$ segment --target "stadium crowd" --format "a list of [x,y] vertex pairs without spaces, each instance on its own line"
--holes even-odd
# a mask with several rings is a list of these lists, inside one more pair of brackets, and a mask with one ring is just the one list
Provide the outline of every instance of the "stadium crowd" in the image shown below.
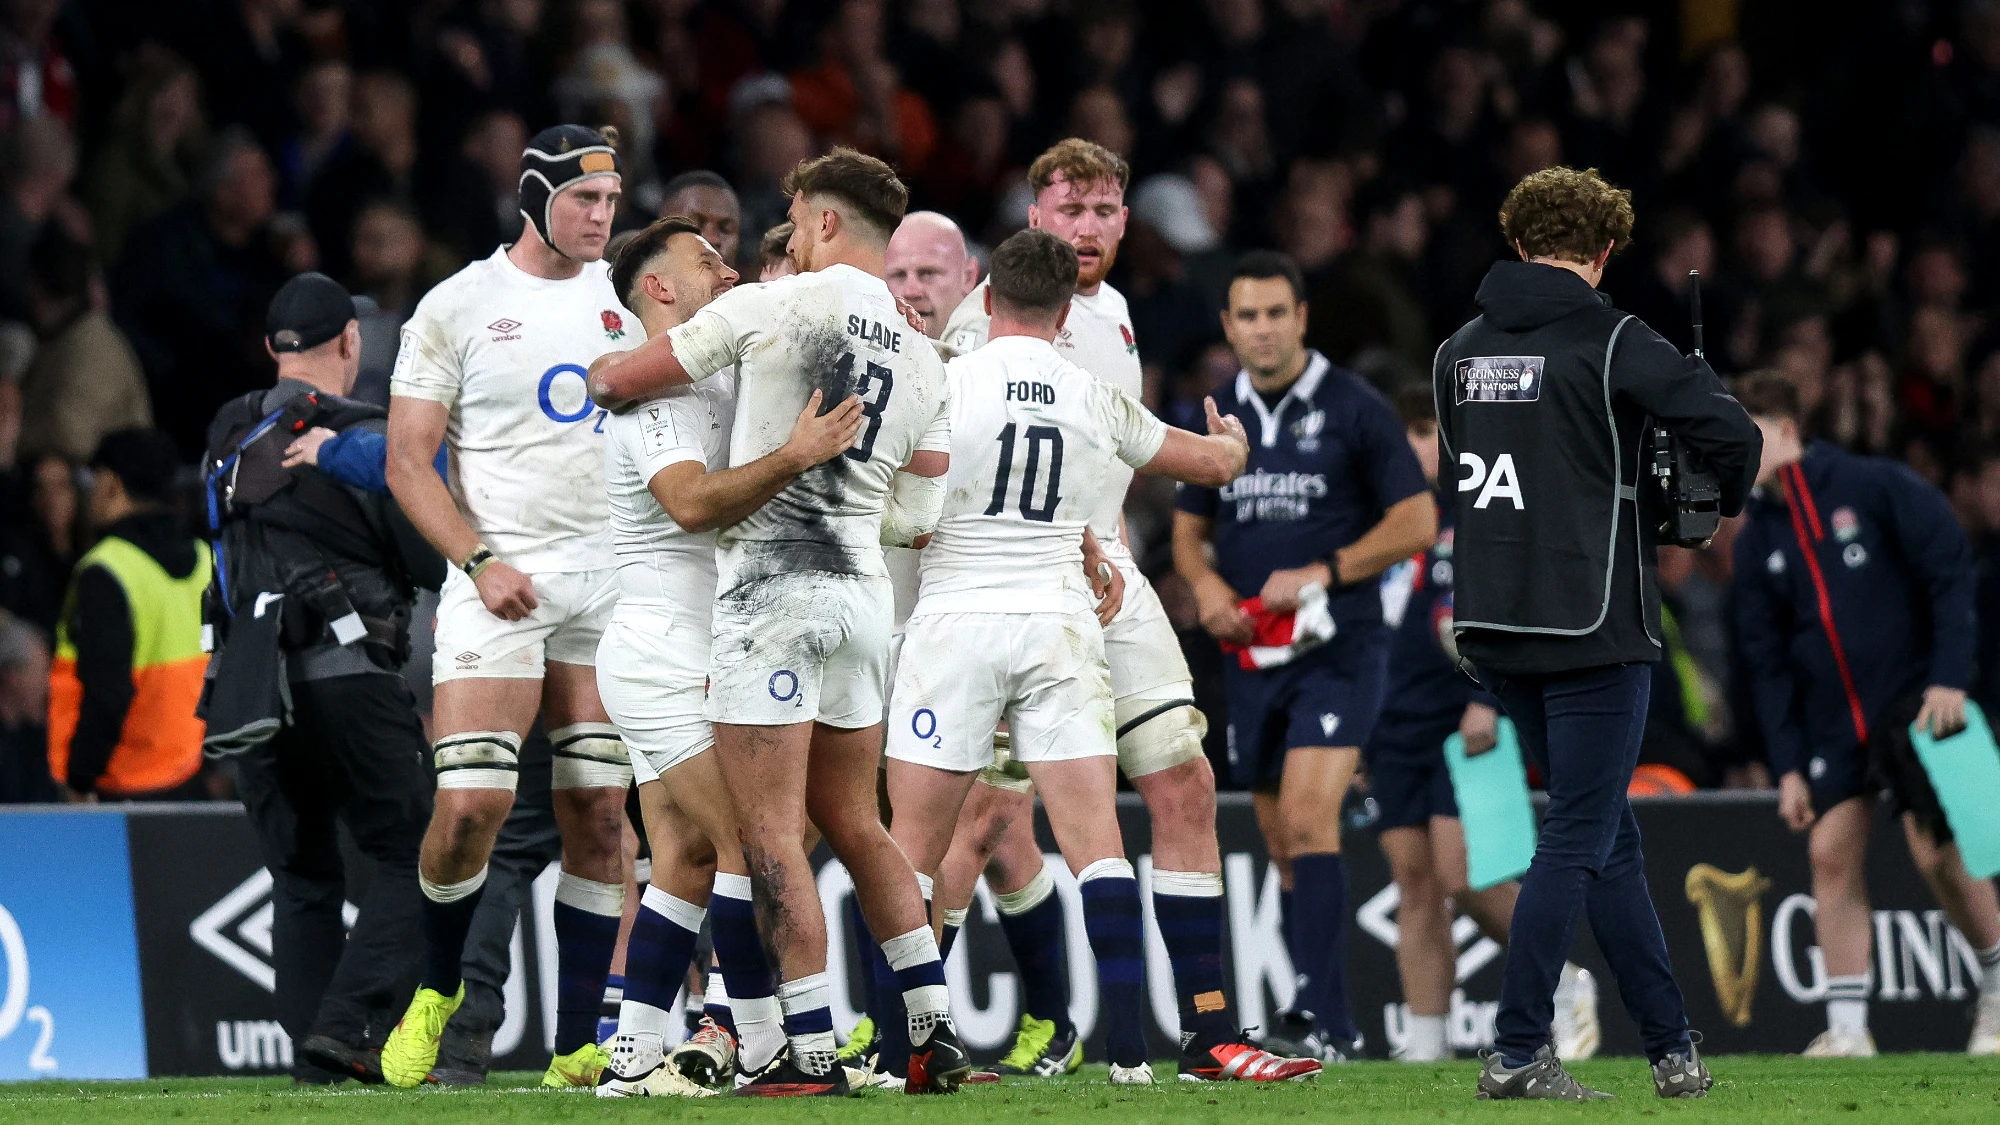
[[[695,192],[751,278],[761,236],[785,218],[784,171],[839,142],[891,160],[912,186],[911,208],[941,210],[987,247],[1027,223],[1026,162],[1063,135],[1101,142],[1133,163],[1132,224],[1111,282],[1128,297],[1153,410],[1199,432],[1202,399],[1236,374],[1216,313],[1240,252],[1276,246],[1305,270],[1311,345],[1389,391],[1426,378],[1436,342],[1465,319],[1478,279],[1502,252],[1492,218],[1507,186],[1555,163],[1594,167],[1634,193],[1641,224],[1603,289],[1685,349],[1688,271],[1706,281],[1708,353],[1724,376],[1772,368],[1795,382],[1817,438],[1899,459],[1947,492],[1981,559],[1981,611],[2000,611],[2000,154],[2000,2],[1887,5],[1852,0],[1585,4],[1566,0],[773,0],[0,0],[0,767],[0,800],[48,800],[88,791],[88,777],[50,778],[45,753],[48,665],[71,566],[94,539],[89,465],[104,435],[137,424],[163,429],[191,467],[218,405],[270,381],[264,309],[286,277],[317,267],[372,299],[357,396],[385,402],[399,327],[429,287],[521,230],[514,187],[526,138],[558,120],[616,124],[627,174],[619,229],[636,229]],[[1703,785],[1769,785],[1728,628],[1729,527],[1712,549],[1662,558],[1673,658],[1660,664],[1644,757]],[[1170,486],[1141,481],[1127,507],[1133,543],[1179,628],[1221,753],[1220,657],[1169,562]],[[2000,703],[2000,631],[1984,630],[1974,699]]]

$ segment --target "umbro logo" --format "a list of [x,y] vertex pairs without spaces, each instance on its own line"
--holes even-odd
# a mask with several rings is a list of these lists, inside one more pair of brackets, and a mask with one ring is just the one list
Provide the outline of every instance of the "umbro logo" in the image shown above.
[[478,654],[469,651],[458,654],[454,659],[461,664],[468,665],[477,662],[480,658]]
[[[275,991],[275,970],[271,961],[274,908],[270,897],[274,879],[267,868],[261,868],[189,923],[190,937],[199,945],[267,992]],[[342,901],[342,919],[345,926],[352,927],[359,911],[354,904]]]
[[516,330],[523,326],[521,322],[504,317],[487,325],[488,329],[500,334],[491,338],[496,342],[516,340],[521,338]]

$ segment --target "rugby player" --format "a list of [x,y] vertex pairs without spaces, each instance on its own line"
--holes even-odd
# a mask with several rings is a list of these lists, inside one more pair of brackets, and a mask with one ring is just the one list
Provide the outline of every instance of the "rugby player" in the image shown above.
[[743,465],[780,445],[814,390],[835,401],[859,394],[866,420],[854,448],[796,479],[767,504],[721,534],[707,715],[716,723],[716,757],[734,802],[758,904],[784,980],[778,993],[791,1046],[751,1082],[785,1094],[845,1094],[848,1080],[837,1063],[825,973],[827,936],[813,873],[800,841],[810,819],[852,874],[864,914],[902,988],[912,1049],[907,1090],[953,1092],[972,1068],[949,1018],[943,966],[915,873],[880,822],[875,787],[893,606],[881,546],[918,546],[938,520],[950,448],[944,367],[928,341],[910,327],[882,279],[885,244],[906,210],[907,190],[887,164],[845,148],[796,166],[785,181],[794,233],[788,252],[800,274],[732,290],[659,339],[591,372],[592,396],[617,409],[737,365],[739,400],[731,437],[731,466]]
[[[625,748],[599,701],[593,664],[602,629],[616,598],[599,433],[606,416],[584,395],[584,372],[600,355],[633,347],[645,335],[614,295],[603,255],[621,188],[615,135],[564,124],[539,132],[522,154],[518,199],[527,224],[518,242],[468,266],[426,294],[405,326],[391,385],[387,473],[390,489],[415,526],[453,565],[438,607],[433,724],[438,792],[419,863],[428,950],[422,982],[382,1051],[384,1079],[401,1087],[422,1083],[435,1064],[440,1034],[463,999],[460,960],[496,836],[513,803],[521,743],[540,712],[554,746],[553,801],[563,845],[554,924],[559,950],[554,1054],[544,1085],[594,1087],[605,1057],[594,1036],[625,893],[619,823],[631,769]],[[432,464],[441,442],[449,450],[449,482],[441,481]]]

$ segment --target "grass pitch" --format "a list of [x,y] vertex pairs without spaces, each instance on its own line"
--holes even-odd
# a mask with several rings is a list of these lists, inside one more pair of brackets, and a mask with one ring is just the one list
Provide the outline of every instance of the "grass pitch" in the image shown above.
[[1620,1100],[1591,1105],[1475,1102],[1476,1064],[1422,1065],[1363,1063],[1330,1069],[1315,1083],[1266,1086],[1164,1082],[1152,1089],[1110,1088],[1100,1066],[1065,1081],[1028,1079],[968,1088],[954,1098],[918,1098],[878,1093],[847,1100],[809,1099],[781,1102],[736,1099],[603,1101],[585,1094],[534,1091],[539,1074],[501,1073],[484,1089],[407,1092],[349,1086],[297,1090],[280,1079],[178,1079],[101,1083],[41,1082],[0,1087],[0,1123],[240,1122],[267,1125],[350,1122],[384,1125],[672,1120],[710,1125],[852,1125],[906,1119],[920,1125],[1066,1125],[1115,1119],[1122,1125],[1231,1125],[1348,1122],[1387,1125],[1442,1122],[1654,1121],[1755,1123],[1852,1122],[1858,1125],[2000,1122],[2000,1060],[1938,1055],[1906,1055],[1863,1061],[1806,1060],[1793,1057],[1739,1056],[1711,1060],[1718,1084],[1706,1100],[1670,1102],[1654,1098],[1645,1066],[1635,1058],[1578,1063],[1573,1070],[1585,1082],[1617,1094]]

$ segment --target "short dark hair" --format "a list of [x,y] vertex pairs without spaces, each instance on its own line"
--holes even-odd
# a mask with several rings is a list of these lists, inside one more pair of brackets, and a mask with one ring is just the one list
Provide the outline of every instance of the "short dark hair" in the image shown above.
[[147,427],[129,427],[110,432],[101,439],[90,461],[93,470],[106,471],[117,477],[126,492],[135,499],[163,503],[172,500],[175,480],[180,466],[178,449],[173,439],[159,429]]
[[1079,271],[1078,257],[1074,248],[1066,241],[1046,230],[1029,227],[1007,238],[992,253],[990,287],[994,302],[1013,310],[1054,316],[1073,297]]
[[1412,429],[1421,425],[1436,426],[1438,420],[1433,388],[1428,383],[1409,383],[1397,390],[1393,399],[1394,408],[1405,429]]
[[711,170],[699,169],[680,173],[669,180],[662,186],[662,198],[670,199],[681,192],[700,187],[707,187],[729,192],[733,197],[736,193],[732,185],[721,175]]
[[901,221],[907,209],[909,190],[892,167],[884,161],[843,146],[837,146],[826,155],[797,164],[785,177],[781,190],[788,197],[819,195],[831,196],[852,208],[855,217],[871,228],[885,243]]
[[1305,289],[1303,275],[1297,263],[1288,254],[1273,250],[1252,250],[1239,257],[1230,275],[1228,288],[1233,288],[1234,281],[1242,279],[1260,280],[1281,278],[1287,282],[1296,301],[1304,301]]
[[1791,419],[1796,424],[1803,425],[1803,410],[1797,386],[1786,375],[1774,370],[1762,370],[1743,375],[1736,382],[1735,395],[1743,409],[1752,417]]
[[676,234],[701,235],[700,227],[691,220],[681,216],[667,216],[653,222],[626,241],[618,253],[612,271],[612,281],[617,298],[629,309],[634,307],[634,294],[645,266],[666,248],[668,241]]
[[1634,218],[1630,192],[1610,185],[1594,167],[1583,171],[1556,166],[1529,174],[1508,192],[1498,217],[1509,248],[1518,245],[1528,258],[1549,257],[1580,263],[1593,263],[1608,243],[1622,250],[1631,240]]
[[796,227],[791,221],[785,221],[767,230],[761,238],[758,247],[758,263],[760,270],[788,257],[788,245]]

